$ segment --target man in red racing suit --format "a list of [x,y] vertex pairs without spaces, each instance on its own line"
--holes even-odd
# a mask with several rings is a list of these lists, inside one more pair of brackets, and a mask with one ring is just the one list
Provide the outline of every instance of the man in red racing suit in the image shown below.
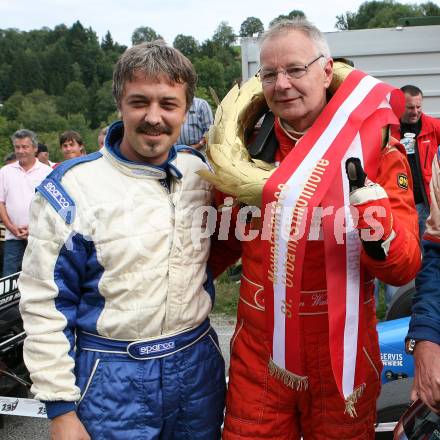
[[[384,188],[388,196],[393,220],[392,226],[395,233],[385,260],[372,259],[363,249],[361,255],[361,269],[364,273],[364,298],[362,298],[365,316],[363,332],[363,361],[367,366],[366,387],[355,403],[355,417],[346,412],[346,403],[337,388],[330,360],[327,303],[326,262],[322,235],[317,239],[307,241],[303,264],[299,312],[300,318],[300,348],[303,367],[308,377],[308,389],[291,388],[270,374],[268,365],[270,354],[267,348],[267,339],[262,258],[261,233],[255,239],[238,241],[233,228],[244,230],[244,237],[262,228],[262,219],[257,217],[240,218],[235,208],[227,241],[214,239],[210,266],[218,269],[232,263],[241,256],[243,265],[236,328],[231,341],[231,358],[223,440],[252,440],[269,438],[274,440],[325,439],[374,439],[375,403],[380,391],[380,378],[382,367],[378,344],[373,287],[373,278],[377,277],[392,285],[402,285],[413,279],[420,265],[420,254],[417,236],[417,216],[414,205],[410,170],[403,147],[391,138],[382,149],[375,181]],[[283,124],[283,107],[277,115],[277,103],[267,102],[275,115],[274,132],[278,144],[273,162],[282,162],[295,146],[298,137],[298,126]],[[279,34],[273,34],[265,40],[282,47],[286,40],[293,36],[302,43],[301,38],[308,40],[303,46],[314,43],[304,31],[293,28]],[[277,70],[275,82],[288,81],[289,72]],[[224,204],[224,194],[217,192],[217,206]],[[292,82],[285,87],[292,88]],[[252,111],[251,104],[246,111]]]

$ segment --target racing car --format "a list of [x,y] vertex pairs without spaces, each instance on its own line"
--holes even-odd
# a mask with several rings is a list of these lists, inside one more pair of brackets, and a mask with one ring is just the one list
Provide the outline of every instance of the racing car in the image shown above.
[[[27,397],[30,384],[29,375],[24,363],[22,346],[25,338],[25,334],[18,306],[20,295],[18,288],[18,279],[19,273],[17,273],[0,279],[0,396],[13,397]],[[3,423],[1,413],[0,416],[0,429]]]
[[414,361],[412,356],[406,354],[404,341],[408,331],[411,310],[412,298],[415,292],[415,283],[412,281],[396,291],[384,321],[378,323],[377,328],[383,369],[381,378],[382,382],[381,393],[377,403],[377,415],[376,440],[392,439],[392,429],[403,413],[410,404],[410,395],[414,374]]

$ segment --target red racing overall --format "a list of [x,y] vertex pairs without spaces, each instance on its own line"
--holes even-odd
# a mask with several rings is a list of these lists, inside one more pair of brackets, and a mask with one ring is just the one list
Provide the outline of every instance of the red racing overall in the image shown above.
[[[308,389],[297,390],[288,387],[269,373],[268,363],[269,359],[265,316],[262,260],[262,243],[259,237],[250,241],[237,241],[232,227],[227,241],[214,241],[212,257],[212,267],[218,267],[221,261],[230,263],[241,254],[243,270],[235,333],[231,341],[231,359],[223,440],[252,440],[269,438],[273,440],[326,439],[374,439],[375,403],[380,391],[380,377],[382,366],[378,344],[372,280],[375,276],[393,285],[403,285],[414,277],[420,264],[420,255],[417,237],[417,215],[414,207],[410,169],[403,148],[395,142],[395,146],[389,145],[383,149],[375,180],[387,191],[394,219],[393,227],[397,234],[391,245],[386,261],[377,261],[370,258],[362,251],[361,270],[365,271],[365,292],[363,300],[365,311],[364,345],[363,350],[368,373],[364,392],[355,405],[357,417],[351,417],[345,413],[345,403],[336,386],[330,360],[324,242],[320,239],[307,242],[302,277],[300,311],[301,357],[308,380]],[[282,161],[294,147],[294,143],[277,123],[275,131],[279,145],[276,159]],[[254,219],[246,227],[246,232],[261,228],[261,219]],[[399,184],[399,175],[408,176],[408,185]],[[224,195],[217,193],[217,202],[222,204]],[[237,217],[235,222],[246,221]]]

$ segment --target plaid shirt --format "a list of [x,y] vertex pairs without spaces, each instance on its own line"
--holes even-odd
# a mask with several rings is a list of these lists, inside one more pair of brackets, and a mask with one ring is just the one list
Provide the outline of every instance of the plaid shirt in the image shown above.
[[180,135],[177,140],[177,144],[188,145],[193,145],[199,143],[205,133],[213,122],[213,116],[212,111],[209,105],[205,100],[195,97],[191,106],[186,116],[186,120],[181,129]]

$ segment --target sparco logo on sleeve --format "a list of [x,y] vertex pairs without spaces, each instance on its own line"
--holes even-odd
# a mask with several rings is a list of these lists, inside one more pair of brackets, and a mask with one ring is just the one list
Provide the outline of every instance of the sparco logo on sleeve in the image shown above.
[[46,190],[53,198],[60,207],[65,209],[71,206],[69,202],[64,196],[56,187],[53,183],[49,181],[43,186]]
[[146,355],[170,350],[175,348],[175,344],[174,341],[168,341],[170,342],[152,344],[139,347],[139,354],[142,355]]

